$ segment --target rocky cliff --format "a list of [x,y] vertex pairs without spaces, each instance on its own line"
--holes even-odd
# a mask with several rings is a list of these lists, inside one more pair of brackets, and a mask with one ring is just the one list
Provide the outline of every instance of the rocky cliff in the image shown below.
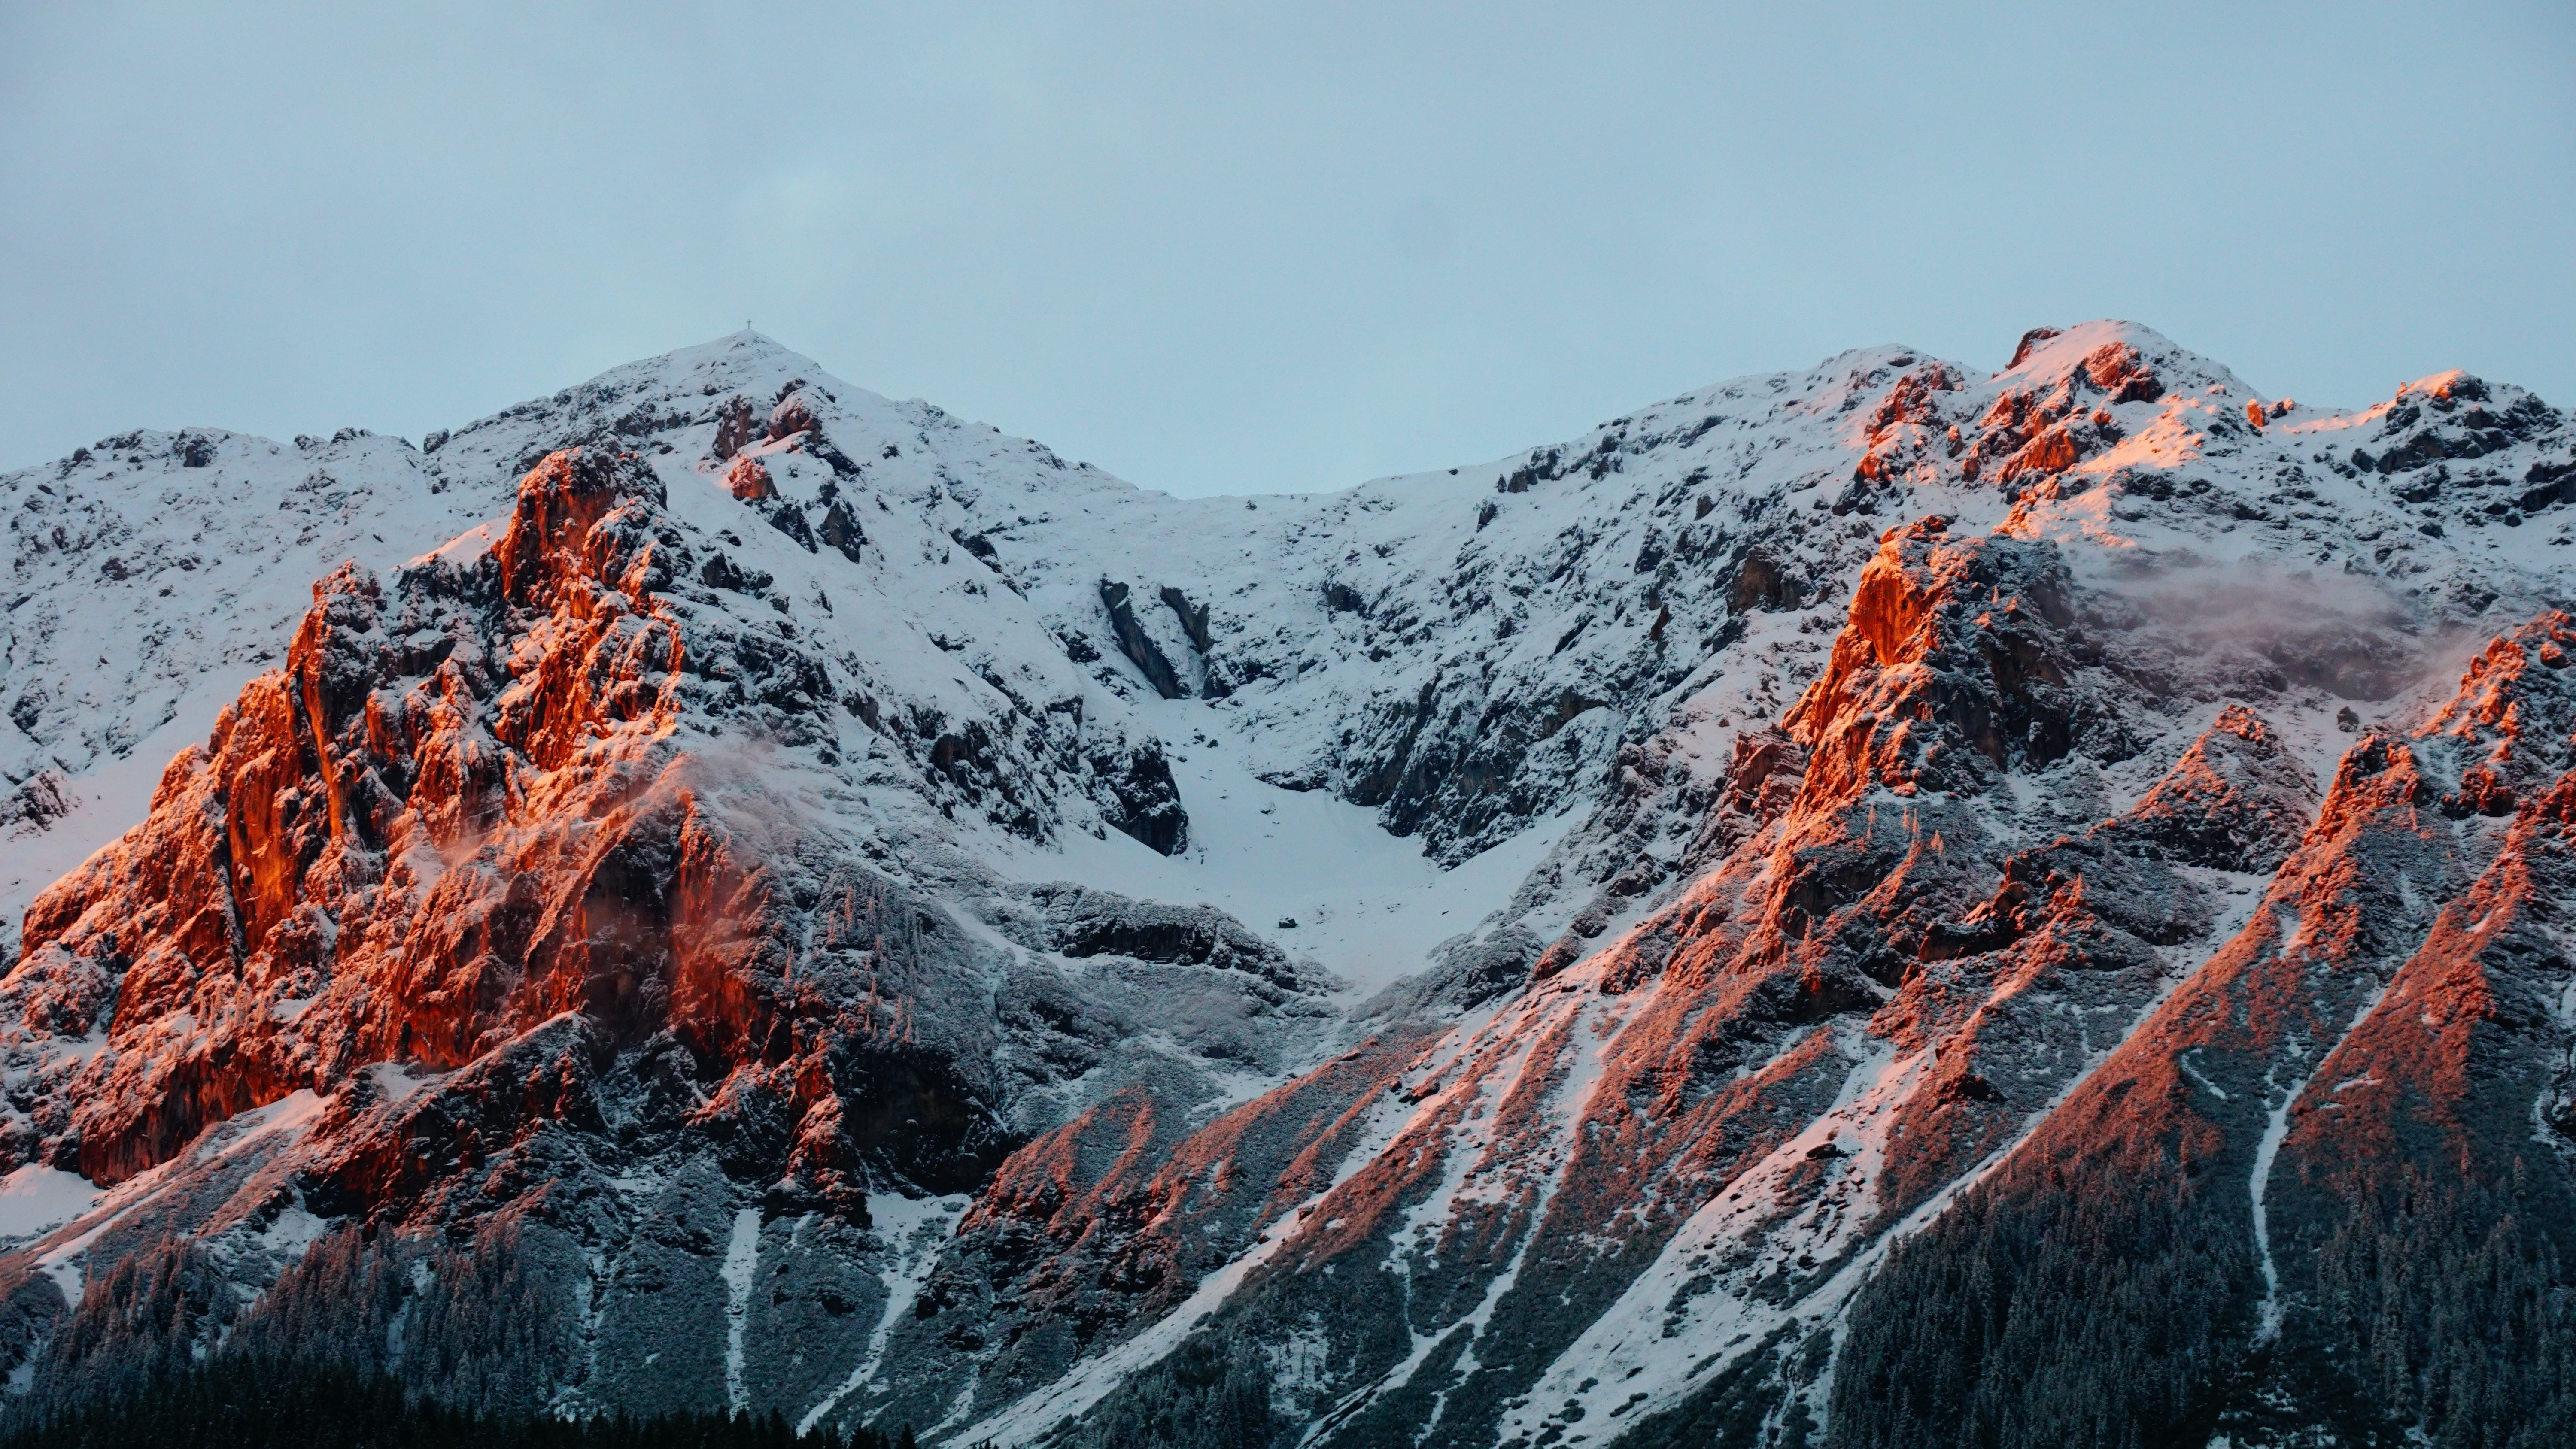
[[921,404],[874,399],[750,334],[642,363],[424,443],[137,434],[10,478],[9,863],[22,904],[1,989],[0,1351],[22,1416],[211,1351],[338,1360],[474,1406],[751,1409],[971,1444],[2550,1442],[2573,1424],[2571,969],[2558,916],[2576,775],[2565,557],[2576,528],[2576,423],[2517,389],[2443,373],[2358,412],[2269,398],[2143,328],[2098,324],[2031,334],[1996,374],[1888,347],[1686,395],[1514,458],[1322,495],[1170,500]]

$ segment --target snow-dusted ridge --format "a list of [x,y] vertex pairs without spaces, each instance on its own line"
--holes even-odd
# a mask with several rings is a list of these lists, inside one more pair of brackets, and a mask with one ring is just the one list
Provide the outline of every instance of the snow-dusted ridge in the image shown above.
[[[1944,1311],[1942,1255],[2051,1211],[2101,1142],[2175,1141],[2177,1157],[2121,1159],[2130,1180],[2217,1160],[2232,1206],[2176,1236],[2242,1268],[2193,1352],[2266,1374],[2320,1343],[2314,1243],[2353,1214],[2319,1135],[2377,1099],[2270,1084],[2426,1079],[2390,1014],[2418,976],[2563,999],[2556,945],[2494,962],[2558,857],[2567,548],[2576,538],[2576,426],[2518,389],[2444,372],[2356,413],[2271,398],[2142,327],[2038,331],[1992,375],[1891,346],[1696,391],[1511,458],[1312,495],[1172,500],[921,403],[880,399],[749,332],[643,362],[424,442],[137,433],[0,480],[13,546],[0,695],[0,1020],[9,1216],[40,1236],[0,1259],[11,1382],[29,1406],[65,1402],[142,1340],[65,1328],[110,1273],[201,1283],[180,1332],[301,1352],[318,1323],[363,1364],[490,1405],[777,1408],[798,1424],[910,1422],[949,1442],[1659,1443],[1725,1432],[1894,1444],[1929,1421],[1873,1417],[1917,1382],[1981,1381],[1961,1336],[1889,1326]],[[2507,1051],[2511,1118],[2561,1156],[2563,1020]],[[2247,1439],[2308,1389],[2286,1377],[2183,1396]],[[468,1304],[500,1280],[564,1315],[501,1346]],[[2162,1413],[2121,1399],[2089,1423]]]

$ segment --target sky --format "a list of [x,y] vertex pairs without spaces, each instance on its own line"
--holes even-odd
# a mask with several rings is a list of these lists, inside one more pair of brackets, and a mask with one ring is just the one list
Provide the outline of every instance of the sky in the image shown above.
[[1173,494],[1307,490],[1498,457],[1708,383],[1895,341],[1992,369],[2026,328],[2111,316],[2147,323],[2270,393],[2353,406],[2455,365],[2576,406],[2576,7],[2565,4],[2103,5],[1362,5],[166,6],[0,1],[0,469],[38,463],[131,427],[217,426],[278,437],[356,426],[418,438],[634,360],[753,325],[862,388],[929,401]]

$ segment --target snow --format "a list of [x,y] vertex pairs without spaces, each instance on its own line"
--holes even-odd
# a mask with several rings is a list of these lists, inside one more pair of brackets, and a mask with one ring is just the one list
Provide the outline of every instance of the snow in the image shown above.
[[74,1173],[30,1163],[0,1177],[0,1240],[18,1241],[30,1238],[83,1215],[97,1204],[104,1191]]
[[[1292,791],[1265,783],[1246,768],[1243,749],[1230,734],[1215,734],[1211,744],[1184,745],[1171,766],[1191,821],[1192,845],[1182,856],[1164,857],[1113,831],[1104,841],[1069,832],[1058,850],[1012,849],[1002,860],[1016,877],[1034,884],[1057,879],[1143,898],[1216,905],[1272,939],[1293,956],[1317,961],[1361,997],[1421,969],[1431,948],[1482,923],[1580,817],[1570,809],[1446,871],[1424,857],[1417,842],[1389,835],[1371,812],[1318,791]],[[1166,735],[1208,725],[1203,712],[1182,701],[1152,701],[1148,715],[1167,714]]]
[[409,561],[409,566],[419,566],[435,561],[461,567],[469,566],[491,550],[498,541],[502,529],[498,523],[486,522],[466,530],[439,547]]
[[[2224,1090],[2208,1080],[2191,1059],[2197,1049],[2179,1054],[2176,1060],[2177,1067],[2194,1083],[2213,1097],[2222,1102],[2228,1100],[2228,1095]],[[2260,1212],[2258,1192],[2257,1219],[2259,1236]]]
[[729,1409],[737,1414],[750,1408],[745,1378],[745,1328],[759,1248],[760,1210],[754,1206],[737,1211],[720,1275],[727,1289],[724,1363]]
[[2270,1241],[2266,1203],[2268,1180],[2281,1143],[2287,1135],[2290,1109],[2306,1086],[2304,1079],[2295,1087],[2281,1094],[2268,1111],[2266,1127],[2258,1143],[2249,1186],[2253,1231],[2264,1288],[2258,1312],[2257,1344],[2269,1342],[2278,1335],[2283,1316],[2279,1298],[2279,1274]]
[[294,1261],[331,1229],[332,1221],[313,1214],[304,1207],[299,1191],[296,1201],[281,1209],[276,1217],[259,1236],[259,1242],[273,1258],[282,1261]]
[[423,1072],[414,1065],[390,1062],[375,1063],[364,1070],[387,1104],[397,1104],[407,1100],[423,1088],[443,1081],[448,1074]]

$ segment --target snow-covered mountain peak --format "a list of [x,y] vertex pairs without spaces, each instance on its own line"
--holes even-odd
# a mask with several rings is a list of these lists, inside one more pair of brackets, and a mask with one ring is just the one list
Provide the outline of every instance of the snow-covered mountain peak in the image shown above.
[[2255,393],[2223,365],[2182,347],[2151,327],[2115,319],[2099,319],[2060,328],[2042,326],[2024,334],[2004,369],[1990,379],[1999,385],[2049,391],[2083,368],[2095,384],[2106,384],[2105,365],[2125,355],[2135,358],[2131,365],[2162,381],[2167,394],[2203,392],[2216,388],[2247,398]]

